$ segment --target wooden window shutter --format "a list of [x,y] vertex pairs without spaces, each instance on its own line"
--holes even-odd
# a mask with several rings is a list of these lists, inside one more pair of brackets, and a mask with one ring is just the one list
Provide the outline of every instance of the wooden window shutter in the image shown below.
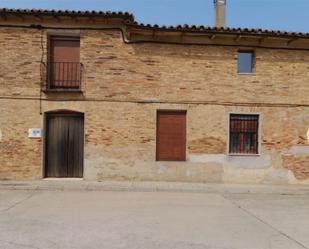
[[182,111],[157,111],[157,150],[156,157],[157,161],[186,161],[186,112]]
[[79,88],[80,86],[81,70],[80,63],[80,42],[79,38],[73,37],[50,37],[49,65],[49,76],[50,88]]

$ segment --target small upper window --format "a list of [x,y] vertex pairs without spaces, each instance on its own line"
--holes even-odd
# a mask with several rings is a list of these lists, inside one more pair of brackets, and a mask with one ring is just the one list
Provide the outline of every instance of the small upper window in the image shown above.
[[238,51],[238,73],[241,74],[249,74],[253,73],[254,57],[254,52],[252,51]]

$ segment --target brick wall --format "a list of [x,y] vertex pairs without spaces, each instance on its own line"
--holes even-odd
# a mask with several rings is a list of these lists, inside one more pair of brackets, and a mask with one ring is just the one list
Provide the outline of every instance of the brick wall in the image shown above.
[[[290,170],[298,180],[309,180],[308,142],[306,140],[306,133],[309,126],[309,87],[306,83],[309,79],[309,52],[278,49],[256,49],[256,66],[254,75],[237,75],[237,47],[154,44],[124,44],[118,31],[81,31],[81,61],[84,65],[83,76],[83,94],[48,94],[40,93],[40,83],[45,76],[42,68],[41,59],[46,62],[47,42],[47,31],[31,29],[0,28],[0,129],[2,136],[0,140],[0,179],[9,179],[42,178],[43,140],[34,140],[27,137],[28,128],[43,127],[44,111],[64,109],[85,112],[85,179],[108,179],[162,180],[179,181],[218,182],[262,182],[266,179],[277,179],[276,172]],[[188,162],[172,163],[155,162],[156,109],[187,109],[188,135]],[[227,157],[228,117],[229,112],[252,113],[261,113],[261,155],[253,157]],[[38,99],[42,94],[42,102]],[[287,182],[294,180],[282,179]]]
[[309,85],[304,83],[309,77],[309,52],[299,51],[256,49],[256,61],[255,76],[237,75],[237,47],[180,45],[156,44],[137,44],[125,45],[120,38],[120,35],[114,32],[107,32],[83,31],[81,35],[81,59],[85,66],[87,83],[87,97],[98,98],[98,92],[104,92],[103,96],[112,99],[153,99],[175,101],[185,100],[246,103],[250,102],[283,103],[287,104],[294,103],[309,103],[305,93],[309,93]]

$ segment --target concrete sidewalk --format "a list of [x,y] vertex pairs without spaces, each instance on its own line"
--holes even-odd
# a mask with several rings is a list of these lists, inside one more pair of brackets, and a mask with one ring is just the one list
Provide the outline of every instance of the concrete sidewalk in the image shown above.
[[43,179],[45,180],[25,181],[0,181],[0,190],[57,190],[94,191],[131,191],[154,192],[185,192],[208,193],[239,193],[274,194],[303,195],[309,195],[309,186],[299,185],[251,185],[229,184],[192,183],[168,182],[144,182],[114,181],[94,182],[77,179]]
[[96,191],[80,191],[76,189],[73,191],[0,190],[0,248],[7,249],[172,249],[304,249],[309,249],[309,195],[301,195],[261,194],[209,193],[162,192]]

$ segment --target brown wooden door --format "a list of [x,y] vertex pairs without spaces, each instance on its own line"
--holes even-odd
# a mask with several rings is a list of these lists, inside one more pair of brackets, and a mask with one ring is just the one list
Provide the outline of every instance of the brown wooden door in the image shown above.
[[78,88],[80,85],[80,43],[79,39],[70,38],[66,38],[52,37],[50,41],[50,87],[53,88]]
[[172,111],[158,111],[157,116],[157,150],[156,157],[158,161],[186,161],[186,112]]
[[83,115],[79,114],[47,114],[46,119],[46,152],[45,173],[45,177],[83,177],[83,165],[84,143],[84,120]]

